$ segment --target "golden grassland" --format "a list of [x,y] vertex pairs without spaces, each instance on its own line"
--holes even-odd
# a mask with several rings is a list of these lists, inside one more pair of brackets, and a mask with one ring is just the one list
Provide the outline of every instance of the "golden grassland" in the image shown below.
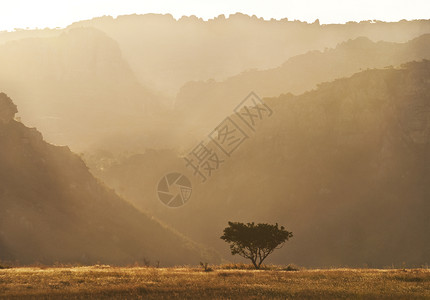
[[343,298],[348,299],[386,298],[395,299],[430,299],[430,269],[320,269],[288,271],[284,268],[270,268],[265,270],[233,269],[226,266],[214,266],[212,271],[206,272],[201,268],[187,267],[164,268],[142,267],[116,267],[98,265],[83,267],[28,267],[0,269],[0,299],[156,299],[176,298],[183,299],[323,299]]

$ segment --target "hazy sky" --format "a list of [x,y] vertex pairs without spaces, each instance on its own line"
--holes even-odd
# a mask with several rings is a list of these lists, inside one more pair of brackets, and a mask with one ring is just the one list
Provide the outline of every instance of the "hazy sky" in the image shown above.
[[64,27],[75,21],[106,15],[116,16],[125,14],[164,13],[171,13],[175,18],[179,18],[183,15],[196,15],[206,20],[220,14],[228,15],[236,12],[240,12],[258,16],[267,19],[274,18],[278,19],[286,17],[291,20],[313,21],[318,18],[321,23],[342,23],[349,21],[371,20],[376,19],[386,21],[396,21],[402,19],[430,19],[430,0],[267,0],[263,1],[245,0],[150,0],[43,0],[0,0],[0,30],[12,30],[16,28],[27,28]]

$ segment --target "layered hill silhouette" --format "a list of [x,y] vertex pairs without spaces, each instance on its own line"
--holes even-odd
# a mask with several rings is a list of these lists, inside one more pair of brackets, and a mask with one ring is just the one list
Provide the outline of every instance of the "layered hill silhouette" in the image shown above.
[[[276,263],[294,263],[306,266],[419,266],[429,263],[430,241],[428,237],[430,141],[430,62],[421,59],[430,59],[430,20],[390,22],[370,21],[333,25],[283,20],[265,20],[240,14],[204,21],[195,17],[186,17],[176,20],[171,16],[150,14],[100,18],[76,23],[65,29],[22,31],[0,34],[0,89],[6,93],[0,96],[0,260],[17,261],[22,264],[63,262],[124,264],[160,260],[162,265],[219,261],[219,255],[199,244],[215,248],[230,258],[228,248],[219,238],[228,221],[280,223],[294,233],[294,239],[270,258]],[[249,138],[229,157],[223,157],[221,167],[203,184],[185,164],[184,157],[220,123],[251,90],[265,98],[273,114],[259,123],[255,132],[245,127]],[[192,197],[182,208],[170,209],[157,199],[156,188],[160,179],[170,172],[180,172],[192,180]],[[51,144],[69,145],[73,150],[90,150],[83,156],[87,165],[67,148]],[[100,178],[120,195],[100,183],[92,174]],[[27,128],[23,123],[42,131],[49,145],[36,129]],[[93,149],[123,152],[123,156]],[[7,94],[21,107],[18,117],[16,107]]]
[[[397,43],[380,41],[374,42],[367,38],[362,37],[340,43],[335,48],[322,51],[313,51],[293,57],[277,68],[259,71],[258,70],[248,71],[219,82],[215,81],[209,81],[191,82],[183,86],[177,96],[175,107],[187,121],[188,127],[184,129],[184,133],[192,130],[197,135],[203,135],[212,128],[226,115],[232,112],[234,108],[249,92],[253,91],[262,97],[272,97],[289,92],[295,94],[299,94],[317,87],[319,83],[345,77],[369,68],[382,68],[392,66],[396,66],[409,61],[425,59],[430,59],[430,35],[426,34],[405,43]],[[193,124],[199,124],[198,128]]]
[[[319,85],[317,89],[298,96],[288,94],[266,100],[274,114],[260,123],[254,134],[226,160],[207,182],[199,183],[192,170],[186,167],[181,155],[171,151],[150,151],[100,169],[98,174],[106,183],[119,189],[122,194],[140,207],[146,207],[155,215],[196,240],[213,246],[227,254],[228,247],[218,238],[228,221],[278,222],[294,232],[294,238],[281,250],[273,254],[272,263],[295,263],[307,266],[359,266],[384,267],[394,265],[421,266],[430,262],[429,214],[430,210],[428,179],[430,170],[430,61],[408,63],[400,68],[374,69],[361,72],[350,77]],[[152,192],[157,181],[168,169],[182,172],[194,180],[193,195],[186,205],[174,211],[163,206]],[[129,178],[141,178],[138,183]]]
[[391,23],[368,21],[356,23],[320,25],[318,21],[311,23],[285,20],[267,20],[238,13],[226,17],[222,14],[216,18],[205,21],[194,16],[183,17],[176,21],[171,15],[161,15],[153,14],[120,16],[114,19],[108,16],[75,23],[69,28],[84,27],[94,27],[104,32],[118,42],[125,56],[141,82],[173,97],[182,85],[191,80],[206,80],[212,78],[220,80],[252,68],[264,69],[277,67],[293,56],[313,50],[322,50],[349,39],[365,36],[374,41],[384,40],[394,42],[405,42],[420,35],[430,32],[430,24],[429,20],[404,21]]
[[14,120],[17,108],[6,94],[0,92],[0,260],[24,264],[39,263],[52,264],[56,262],[91,264],[97,263],[124,264],[142,263],[149,260],[154,265],[158,259],[161,265],[192,264],[207,260],[219,263],[219,257],[215,252],[202,247],[155,220],[122,199],[92,176],[83,161],[66,147],[54,146],[45,142],[38,131]]
[[[394,43],[402,43],[430,32],[430,22],[426,20],[404,21],[393,23],[370,21],[354,23],[326,25],[286,20],[265,20],[237,13],[228,17],[221,16],[207,21],[191,16],[175,20],[172,16],[152,14],[97,18],[75,23],[64,29],[26,30],[0,33],[0,87],[21,107],[20,114],[25,123],[39,128],[49,142],[70,146],[74,151],[122,146],[122,150],[139,151],[145,147],[156,148],[186,146],[203,132],[187,127],[187,123],[205,130],[213,125],[213,120],[230,112],[229,107],[240,100],[243,89],[259,91],[261,80],[265,82],[261,96],[273,96],[300,88],[301,92],[319,82],[350,75],[361,68],[383,66],[382,62],[389,61],[385,56],[403,47],[396,44],[375,44],[363,39],[346,43],[345,49],[327,50],[342,42],[362,36],[374,41],[383,40]],[[179,139],[174,129],[185,125],[183,132],[193,131],[191,138]],[[311,70],[315,77],[309,77],[309,86],[297,85],[298,79],[308,76]],[[306,55],[311,62],[299,57],[290,58],[310,51],[325,51]],[[404,61],[399,59],[398,64],[422,56],[410,54]],[[323,68],[330,64],[329,70],[315,71],[311,64]],[[208,83],[199,82],[182,85],[191,81],[205,81],[212,78],[218,81]],[[365,48],[361,52],[348,49],[348,45]],[[340,58],[331,66],[336,54],[345,55],[344,60]],[[176,106],[182,113],[171,109],[180,90]],[[216,107],[220,99],[225,99],[221,107]],[[209,116],[200,106],[212,112]],[[364,56],[357,60],[353,53]],[[259,72],[249,71],[250,69],[267,70]],[[229,90],[234,84],[234,92]]]
[[56,37],[19,39],[0,45],[0,85],[3,91],[10,95],[21,109],[20,114],[23,121],[42,130],[48,141],[57,144],[67,145],[79,149],[86,147],[96,140],[101,140],[116,133],[134,129],[142,131],[143,126],[149,132],[146,122],[151,115],[156,114],[163,105],[163,99],[139,83],[130,67],[124,59],[117,43],[101,31],[91,28],[80,28],[64,32]]
[[322,50],[327,47],[331,48],[346,40],[364,36],[376,41],[405,42],[413,38],[430,32],[430,21],[420,20],[394,22],[368,21],[320,25],[318,19],[313,23],[285,19],[279,20],[265,20],[253,16],[237,13],[227,17],[223,15],[205,21],[194,16],[185,16],[176,21],[171,15],[150,14],[140,15],[126,15],[115,18],[108,16],[77,22],[64,29],[48,29],[26,30],[21,29],[11,32],[0,32],[0,44],[10,41],[28,38],[55,37],[74,28],[86,28],[91,27],[99,29],[118,42],[126,60],[136,74],[141,83],[169,95],[174,96],[182,85],[191,80],[206,80],[211,78],[221,80],[252,68],[264,69],[277,67],[293,56],[313,50]]

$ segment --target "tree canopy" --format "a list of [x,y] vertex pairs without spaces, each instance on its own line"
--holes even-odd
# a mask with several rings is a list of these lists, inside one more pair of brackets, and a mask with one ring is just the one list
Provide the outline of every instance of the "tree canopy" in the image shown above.
[[292,232],[287,231],[283,226],[279,227],[277,223],[274,225],[264,223],[254,224],[254,222],[245,224],[238,222],[228,222],[229,226],[224,229],[224,233],[220,238],[229,243],[232,255],[236,255],[237,254],[245,258],[250,259],[256,269],[259,269],[264,260],[276,249],[282,247],[283,243],[293,237]]

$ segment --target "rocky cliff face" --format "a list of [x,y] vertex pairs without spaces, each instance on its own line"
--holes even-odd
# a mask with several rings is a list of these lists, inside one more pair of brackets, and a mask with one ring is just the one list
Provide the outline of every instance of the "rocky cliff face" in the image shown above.
[[2,93],[0,93],[0,122],[4,123],[8,123],[13,120],[15,115],[18,111],[16,106],[12,101],[6,94]]
[[0,260],[7,260],[25,264],[38,262],[45,263],[63,262],[131,264],[145,259],[154,262],[158,259],[163,266],[184,263],[194,264],[206,259],[217,261],[216,255],[154,220],[117,196],[114,192],[96,180],[89,172],[83,161],[66,147],[53,146],[45,142],[39,132],[13,120],[16,109],[11,100],[4,94],[0,94],[0,114],[2,118],[0,125]]
[[91,28],[78,28],[63,33],[56,37],[40,38],[31,38],[13,41],[0,45],[0,89],[8,94],[20,108],[20,115],[25,123],[40,129],[49,142],[60,145],[68,145],[74,149],[87,147],[97,140],[101,140],[118,132],[123,132],[137,127],[140,131],[148,126],[143,120],[160,109],[162,100],[137,82],[135,75],[125,60],[117,43],[102,32]]

